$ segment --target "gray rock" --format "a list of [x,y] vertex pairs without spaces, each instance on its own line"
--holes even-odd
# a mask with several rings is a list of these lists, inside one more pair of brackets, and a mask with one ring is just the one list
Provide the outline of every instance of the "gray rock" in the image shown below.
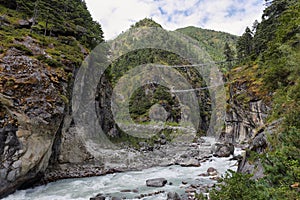
[[21,160],[17,160],[19,161],[14,162],[12,166],[14,169],[20,168],[22,164]]
[[181,200],[181,199],[178,193],[174,192],[168,192],[167,196],[167,200]]
[[99,194],[94,197],[90,198],[90,200],[105,200],[106,197],[101,194]]
[[210,166],[207,170],[207,173],[211,173],[217,171],[215,168],[211,167]]
[[165,186],[165,185],[167,182],[168,181],[164,178],[154,178],[156,179],[152,179],[146,180],[146,185],[150,187],[161,187]]
[[161,145],[165,145],[166,143],[166,139],[161,139],[160,142]]
[[193,158],[188,158],[190,159],[185,159],[184,161],[180,163],[181,166],[186,167],[197,167],[201,166],[199,161],[197,159]]
[[182,184],[186,185],[188,182],[186,181],[182,181]]
[[20,28],[30,28],[32,24],[33,23],[31,23],[27,20],[22,19],[18,21],[18,24]]
[[162,133],[160,136],[161,139],[166,139],[166,136]]
[[4,169],[0,169],[0,179],[3,179],[3,181],[6,177],[7,173],[7,169],[3,168]]
[[229,157],[229,156],[234,154],[234,145],[232,143],[222,144],[218,143],[216,144],[215,145],[215,146],[213,150],[214,154],[214,156],[219,157]]
[[16,179],[17,171],[15,170],[11,171],[10,171],[7,176],[7,180],[10,181],[14,181]]

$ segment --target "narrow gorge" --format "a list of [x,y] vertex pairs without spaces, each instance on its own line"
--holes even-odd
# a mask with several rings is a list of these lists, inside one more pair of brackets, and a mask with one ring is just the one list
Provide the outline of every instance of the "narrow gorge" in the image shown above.
[[153,199],[284,199],[299,199],[299,135],[300,131],[299,36],[299,2],[283,0],[268,1],[262,19],[251,31],[248,27],[242,36],[190,26],[172,31],[168,31],[151,19],[146,18],[137,22],[113,40],[104,41],[101,25],[93,20],[84,0],[56,1],[52,4],[44,0],[27,2],[19,0],[10,1],[2,0],[0,6],[0,198],[9,199]]

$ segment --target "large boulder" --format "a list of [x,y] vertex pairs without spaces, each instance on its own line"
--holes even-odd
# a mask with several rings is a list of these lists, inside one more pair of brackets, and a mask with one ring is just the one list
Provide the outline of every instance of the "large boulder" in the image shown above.
[[213,155],[217,157],[229,157],[229,156],[234,154],[234,145],[231,143],[220,144],[222,143],[216,143],[213,149]]
[[200,167],[201,165],[199,161],[197,159],[193,158],[186,158],[182,160],[179,164],[180,166],[185,167]]
[[168,181],[164,178],[154,178],[156,179],[152,179],[146,180],[146,185],[149,187],[161,187],[165,186],[165,185],[167,182]]
[[243,157],[239,162],[238,169],[237,171],[242,173],[249,174],[253,174],[252,179],[259,179],[263,177],[264,177],[264,170],[262,162],[260,158],[254,160],[250,159],[251,155],[251,152],[255,152],[257,154],[261,154],[265,153],[267,149],[271,146],[268,142],[267,137],[267,135],[273,134],[276,129],[277,129],[279,124],[281,123],[281,119],[273,122],[268,125],[268,126],[258,130],[257,134],[252,138],[249,148],[243,156]]

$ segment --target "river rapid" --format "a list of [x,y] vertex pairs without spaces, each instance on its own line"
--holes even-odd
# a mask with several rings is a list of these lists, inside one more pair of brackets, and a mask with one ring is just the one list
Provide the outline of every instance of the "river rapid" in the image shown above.
[[[30,189],[17,191],[3,199],[6,200],[86,200],[100,193],[106,196],[130,199],[139,199],[156,200],[167,200],[167,192],[176,192],[181,195],[186,194],[191,185],[197,185],[201,187],[210,187],[217,182],[216,180],[212,180],[212,176],[200,176],[198,175],[206,173],[208,168],[212,167],[216,169],[218,173],[217,177],[221,177],[229,169],[236,171],[237,167],[237,161],[229,159],[233,157],[219,158],[212,156],[206,161],[201,163],[201,167],[183,167],[179,165],[174,165],[162,167],[153,167],[139,171],[131,171],[119,173],[109,174],[101,176],[85,178],[66,179],[40,186]],[[146,180],[155,178],[165,178],[168,182],[164,187],[158,188],[146,186]],[[236,147],[234,155],[240,155],[243,151]],[[154,195],[146,196],[148,194],[152,194]],[[147,197],[140,198],[143,195]],[[160,194],[155,194],[155,192]]]

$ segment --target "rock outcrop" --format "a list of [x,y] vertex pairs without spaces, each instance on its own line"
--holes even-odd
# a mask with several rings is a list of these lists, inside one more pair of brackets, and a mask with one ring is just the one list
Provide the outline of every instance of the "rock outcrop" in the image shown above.
[[[221,134],[220,139],[227,142],[234,143],[243,143],[247,142],[256,134],[256,130],[265,125],[265,120],[270,110],[270,108],[263,99],[263,95],[265,95],[265,91],[260,91],[257,89],[261,86],[254,82],[255,78],[251,77],[251,75],[245,77],[244,73],[246,66],[232,70],[231,74],[229,78],[230,83],[228,87],[229,87],[229,97],[227,101],[227,109],[225,121],[225,131]],[[253,70],[258,66],[254,66]],[[252,72],[247,72],[250,74]]]
[[253,66],[243,66],[232,70],[229,78],[231,83],[229,86],[229,96],[227,108],[225,127],[225,131],[220,137],[221,141],[243,144],[246,152],[242,158],[238,158],[239,162],[238,168],[238,172],[253,174],[253,179],[257,179],[264,176],[263,172],[264,170],[260,159],[251,159],[251,152],[258,154],[264,153],[270,146],[267,141],[267,134],[271,134],[276,128],[279,121],[269,124],[266,123],[266,119],[271,110],[269,101],[266,95],[272,95],[262,89],[262,84],[257,77],[253,77],[254,72],[259,66],[255,65]]
[[255,130],[260,127],[264,125],[264,121],[267,115],[268,107],[264,104],[262,100],[252,101],[248,103],[249,107],[243,107],[242,103],[233,100],[230,104],[230,110],[226,113],[226,119],[225,140],[231,142],[237,143],[246,142],[255,134]]
[[31,186],[31,183],[40,178],[47,167],[52,151],[52,146],[64,116],[64,111],[67,100],[66,88],[68,84],[67,76],[63,70],[58,68],[56,69],[45,65],[36,59],[26,55],[21,51],[15,48],[11,48],[5,52],[0,61],[0,113],[1,117],[0,142],[0,156],[1,160],[0,167],[0,197],[13,191],[18,188]]
[[272,134],[277,127],[281,120],[277,120],[270,124],[265,128],[260,129],[256,135],[254,135],[250,142],[249,147],[244,156],[240,161],[238,167],[238,172],[249,174],[253,174],[253,179],[258,179],[263,177],[264,175],[264,170],[260,159],[256,159],[253,161],[250,160],[250,152],[254,152],[258,154],[262,154],[266,152],[267,148],[271,148],[271,146],[268,142],[267,140],[267,136],[268,134]]

